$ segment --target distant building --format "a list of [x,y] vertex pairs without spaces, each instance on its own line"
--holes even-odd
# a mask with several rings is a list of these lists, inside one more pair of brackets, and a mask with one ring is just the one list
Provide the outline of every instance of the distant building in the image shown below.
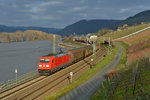
[[125,24],[123,25],[123,29],[125,29],[129,26],[126,24]]
[[121,31],[120,27],[119,29],[118,27],[117,31]]
[[142,22],[140,23],[143,25],[146,23]]

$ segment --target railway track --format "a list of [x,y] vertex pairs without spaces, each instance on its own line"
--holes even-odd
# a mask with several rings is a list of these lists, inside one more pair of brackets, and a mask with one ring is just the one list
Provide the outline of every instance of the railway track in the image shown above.
[[14,87],[4,91],[0,93],[0,99],[4,98],[22,89],[28,86],[40,81],[44,79],[45,78],[47,77],[45,76],[40,76],[32,80],[26,82],[22,84],[20,84]]
[[[53,92],[61,88],[63,88],[69,84],[70,84],[69,75],[70,72],[72,72],[74,73],[73,80],[77,79],[77,78],[89,69],[91,68],[92,64],[91,60],[92,56],[92,55],[80,61],[79,62],[74,64],[69,67],[66,68],[47,77],[45,76],[40,76],[40,77],[36,79],[26,83],[8,91],[6,91],[1,94],[0,95],[0,99],[5,100],[23,100],[21,99],[28,100],[40,100],[44,98],[46,96],[52,92]],[[96,62],[97,62],[102,58],[105,53],[106,55],[106,49],[104,48],[100,49],[102,50],[97,51],[97,58]]]

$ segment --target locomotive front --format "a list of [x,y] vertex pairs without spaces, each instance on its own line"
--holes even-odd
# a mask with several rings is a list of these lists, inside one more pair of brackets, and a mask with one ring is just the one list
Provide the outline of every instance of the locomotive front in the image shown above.
[[38,68],[38,72],[42,75],[49,75],[51,72],[52,61],[52,57],[40,57],[39,60]]

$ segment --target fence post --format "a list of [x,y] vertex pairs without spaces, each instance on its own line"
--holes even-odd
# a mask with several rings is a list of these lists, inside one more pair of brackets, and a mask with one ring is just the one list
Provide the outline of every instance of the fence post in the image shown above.
[[144,89],[142,81],[142,74],[141,76],[142,72],[142,69],[140,69],[140,75],[139,73],[140,79],[141,91],[144,92]]
[[73,79],[73,72],[70,72],[70,83],[72,83]]
[[94,66],[93,59],[91,59],[91,68]]
[[149,65],[150,63],[150,55],[149,57]]
[[138,63],[137,62],[135,70],[133,67],[133,95],[135,95],[136,82],[136,76],[138,67]]
[[16,85],[17,83],[17,73],[18,73],[17,69],[15,69],[16,77]]
[[105,94],[105,98],[107,98],[108,100],[107,95],[103,82],[102,84],[102,88],[104,89]]
[[56,38],[54,34],[53,36],[53,54],[54,56],[56,52],[55,47],[55,46],[56,42],[55,44],[56,40],[55,38]]

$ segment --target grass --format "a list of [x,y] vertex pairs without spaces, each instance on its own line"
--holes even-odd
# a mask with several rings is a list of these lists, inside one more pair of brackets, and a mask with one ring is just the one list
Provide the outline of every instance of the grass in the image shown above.
[[[100,86],[99,90],[92,96],[90,100],[149,100],[150,96],[149,91],[150,93],[150,73],[149,60],[147,59],[142,59],[133,63],[129,66],[128,65],[128,69],[123,69],[119,72],[121,73],[119,76],[112,79],[110,79],[106,80],[103,84],[103,86]],[[137,63],[138,62],[139,67],[137,69],[137,74],[135,74],[136,76],[135,85],[134,84],[133,86],[133,68],[134,70]],[[134,85],[135,87],[135,89],[134,91],[133,88]],[[133,91],[136,93],[134,94],[133,95]]]
[[142,25],[132,26],[126,29],[119,31],[115,31],[110,34],[107,34],[102,37],[111,37],[111,39],[114,39],[122,37],[130,34],[145,28],[149,26],[150,26],[150,24],[144,24]]
[[90,78],[94,75],[99,71],[111,61],[118,51],[119,50],[119,46],[115,45],[117,46],[112,50],[112,53],[111,53],[104,58],[95,66],[90,70],[89,70],[82,75],[80,77],[67,87],[61,90],[55,92],[46,97],[44,100],[55,100],[62,96],[70,91],[84,82]]
[[127,58],[127,52],[128,44],[125,43],[121,41],[117,42],[124,48],[122,55],[122,56],[118,65],[116,68],[117,69],[124,68],[126,64]]

